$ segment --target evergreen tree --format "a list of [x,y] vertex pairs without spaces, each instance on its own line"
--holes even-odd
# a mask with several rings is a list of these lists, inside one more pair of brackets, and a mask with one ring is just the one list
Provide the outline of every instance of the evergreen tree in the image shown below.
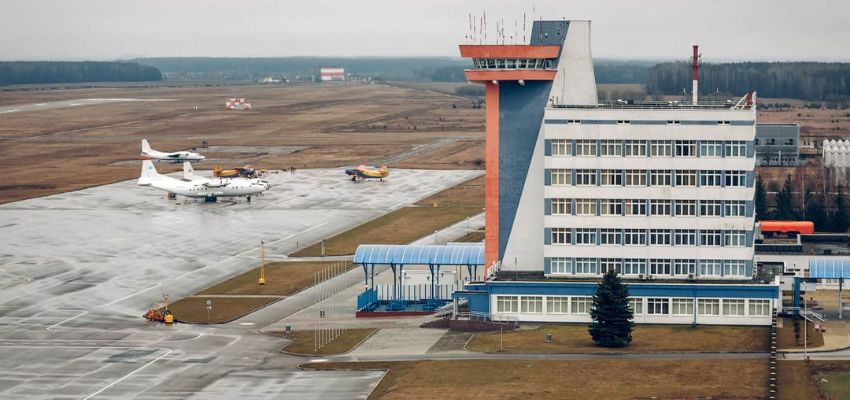
[[600,282],[592,299],[592,305],[591,316],[593,321],[589,328],[589,332],[593,340],[597,345],[605,347],[624,347],[632,341],[633,317],[633,311],[629,308],[628,290],[619,277],[616,271],[612,269],[605,274]]
[[755,204],[756,220],[763,220],[770,219],[768,208],[766,190],[764,182],[759,174],[757,178],[755,192]]
[[795,220],[799,219],[794,209],[793,202],[791,176],[787,175],[782,188],[777,195],[776,200],[776,218],[782,220]]
[[837,232],[846,232],[850,226],[850,217],[848,214],[847,206],[844,199],[843,188],[839,185],[835,201],[836,210],[832,217],[833,230]]
[[830,231],[829,220],[822,197],[813,195],[808,189],[804,198],[805,206],[805,218],[814,223],[816,231]]

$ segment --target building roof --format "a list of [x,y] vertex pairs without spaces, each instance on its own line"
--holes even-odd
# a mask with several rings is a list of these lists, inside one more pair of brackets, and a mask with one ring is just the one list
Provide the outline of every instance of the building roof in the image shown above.
[[424,245],[361,245],[357,247],[354,257],[354,263],[366,264],[425,265],[431,264],[436,265],[484,265],[484,244],[476,244]]

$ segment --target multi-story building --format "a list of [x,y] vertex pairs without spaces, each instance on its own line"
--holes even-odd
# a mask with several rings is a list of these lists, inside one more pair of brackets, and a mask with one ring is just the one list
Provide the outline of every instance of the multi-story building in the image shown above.
[[800,164],[800,126],[797,124],[757,124],[755,139],[756,164],[759,166],[795,166]]
[[461,55],[472,59],[474,68],[466,71],[469,80],[486,84],[486,208],[485,253],[490,279],[469,286],[455,296],[468,299],[474,310],[488,312],[495,318],[507,317],[533,321],[589,322],[588,305],[599,277],[613,268],[628,280],[637,322],[662,323],[769,324],[771,312],[777,306],[778,287],[753,283],[753,233],[755,94],[747,94],[738,103],[598,102],[590,48],[590,21],[538,21],[533,24],[530,45],[461,45]]

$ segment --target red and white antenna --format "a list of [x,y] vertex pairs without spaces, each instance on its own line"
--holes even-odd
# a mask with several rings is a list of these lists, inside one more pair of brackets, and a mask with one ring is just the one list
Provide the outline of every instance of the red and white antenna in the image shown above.
[[692,103],[696,104],[698,101],[698,86],[700,59],[700,55],[698,49],[698,45],[693,45],[692,68]]

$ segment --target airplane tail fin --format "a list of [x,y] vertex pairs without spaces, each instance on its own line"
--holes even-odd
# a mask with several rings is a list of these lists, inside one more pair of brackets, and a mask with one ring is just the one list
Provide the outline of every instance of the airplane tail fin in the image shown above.
[[145,186],[150,185],[155,178],[159,176],[159,174],[154,165],[152,161],[148,160],[144,160],[142,163],[141,173],[139,178],[137,182],[137,185]]
[[183,179],[191,181],[195,178],[195,175],[193,167],[190,162],[187,161],[183,163]]
[[152,149],[147,139],[142,139],[141,146],[142,144],[142,152],[145,153],[149,153],[153,150]]

